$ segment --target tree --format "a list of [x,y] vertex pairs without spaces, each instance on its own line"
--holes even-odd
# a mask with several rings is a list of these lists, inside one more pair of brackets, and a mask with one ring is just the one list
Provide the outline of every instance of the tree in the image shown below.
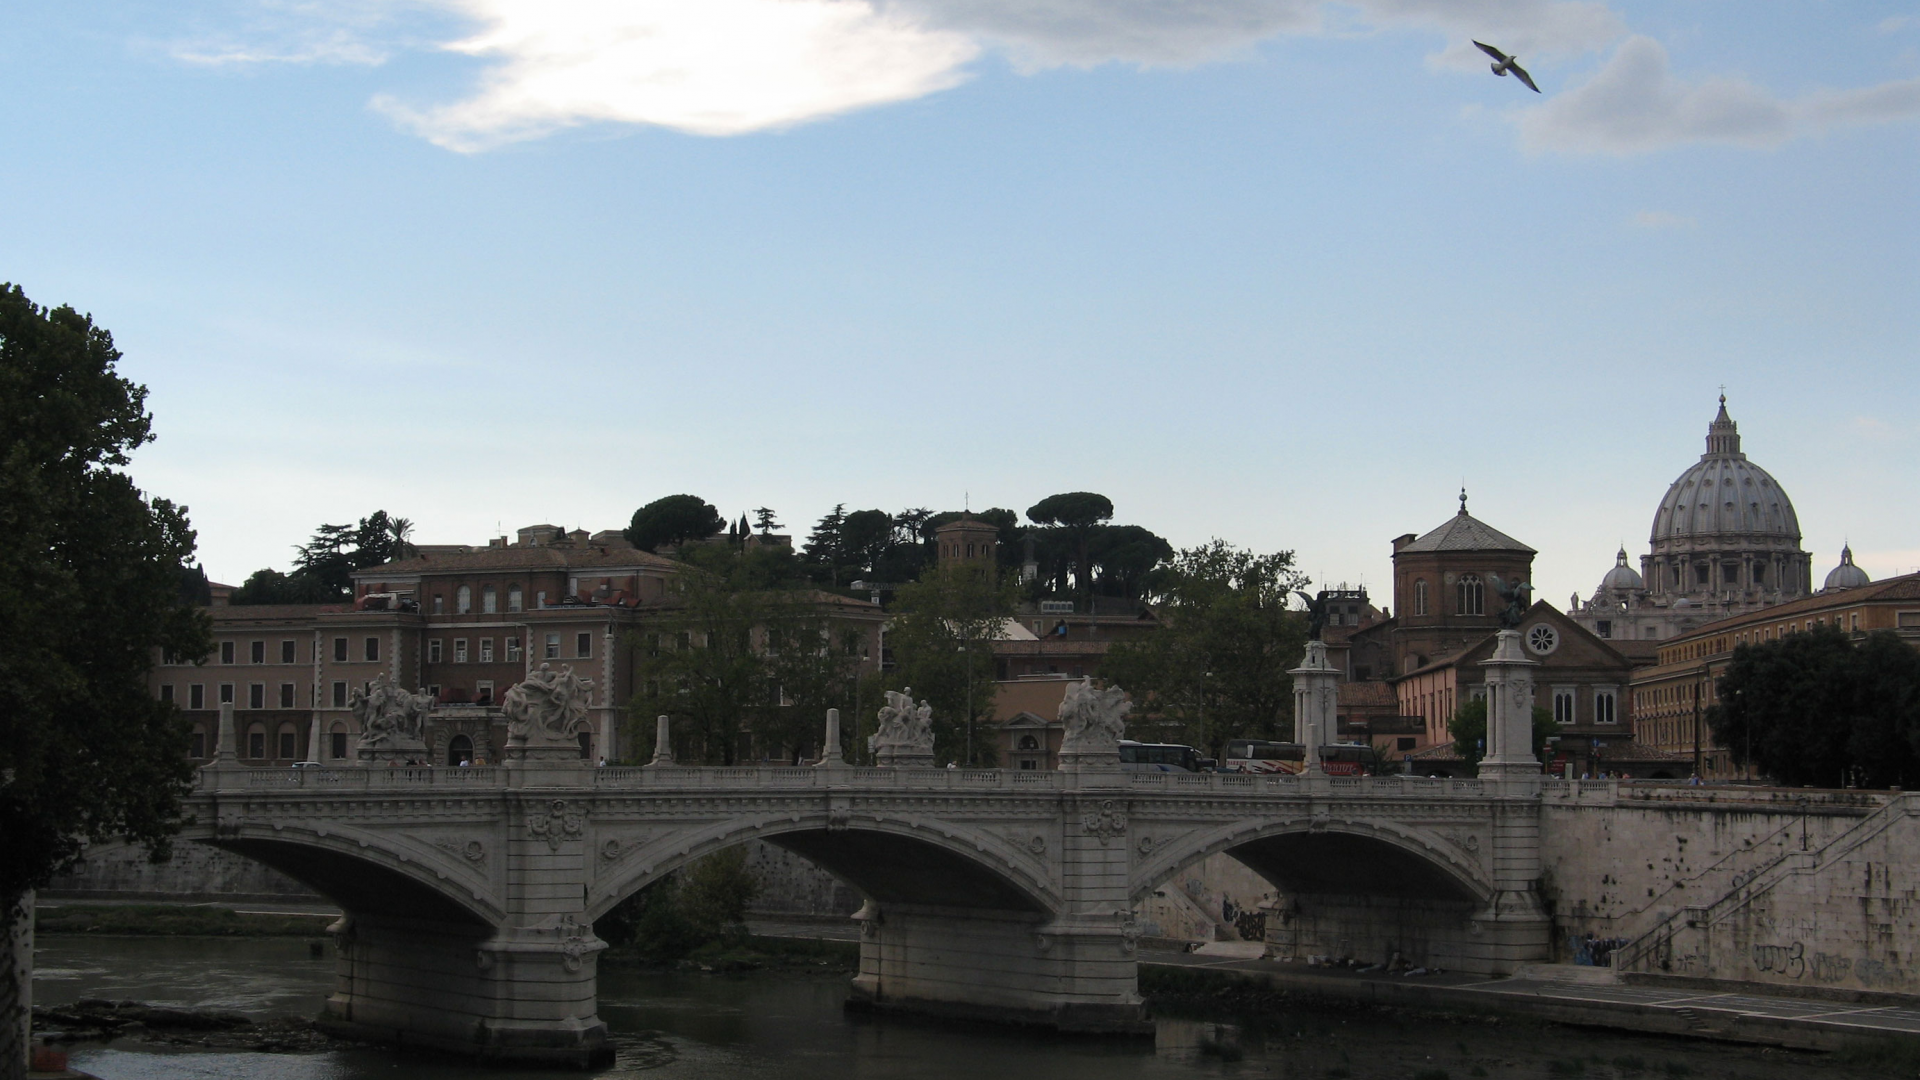
[[[1476,766],[1486,755],[1485,743],[1488,720],[1488,705],[1485,698],[1477,698],[1460,705],[1448,722],[1448,731],[1453,737],[1456,756]],[[1535,705],[1531,712],[1533,753],[1536,759],[1546,762],[1549,739],[1558,735],[1558,726],[1550,710]]]
[[775,512],[764,506],[754,510],[754,525],[763,536],[775,529],[784,527],[776,520]]
[[353,599],[352,572],[411,557],[416,551],[409,538],[413,527],[409,519],[393,517],[382,509],[352,525],[321,524],[308,544],[298,545],[294,571],[286,575],[267,567],[250,575],[229,601],[238,605],[342,602]]
[[693,540],[702,540],[719,534],[726,526],[717,509],[697,496],[682,494],[658,499],[636,510],[624,535],[638,549],[651,552],[663,545],[677,545]]
[[[996,757],[987,727],[997,692],[992,665],[992,642],[1000,636],[1004,621],[1013,611],[1017,595],[1012,581],[988,566],[965,563],[934,567],[895,594],[887,636],[888,645],[896,666],[886,679],[890,689],[911,687],[915,700],[926,700],[933,708],[936,756],[968,766],[992,766]],[[970,754],[967,737],[970,724],[973,734]]]
[[840,503],[818,521],[803,547],[803,557],[814,580],[838,587],[839,583],[839,570],[844,561],[842,543],[842,536],[846,514],[844,509],[845,503]]
[[1159,727],[1159,736],[1186,741],[1221,757],[1226,741],[1236,738],[1284,738],[1292,733],[1291,677],[1286,673],[1302,661],[1306,640],[1305,617],[1288,609],[1289,591],[1307,582],[1294,568],[1292,552],[1261,555],[1215,540],[1207,545],[1178,552],[1171,563],[1152,574],[1148,588],[1158,601],[1159,631],[1114,644],[1099,668],[1103,677],[1133,693],[1137,728]]
[[1089,601],[1092,594],[1092,577],[1090,553],[1090,541],[1095,528],[1113,516],[1114,508],[1108,497],[1090,492],[1071,492],[1049,496],[1028,509],[1027,516],[1038,525],[1060,527],[1075,554],[1074,571],[1076,590]]
[[674,718],[678,759],[731,766],[742,753],[797,762],[818,748],[827,708],[850,710],[854,706],[863,641],[832,617],[822,595],[813,591],[791,549],[784,546],[738,550],[722,545],[701,545],[682,550],[680,557],[689,567],[674,579],[675,604],[638,632],[639,662],[629,721],[633,745],[650,746],[655,718],[662,713]]
[[1907,787],[1920,779],[1920,653],[1889,630],[1868,635],[1857,645],[1839,628],[1823,625],[1766,642],[1738,645],[1717,687],[1718,702],[1705,716],[1716,742],[1728,748],[1733,759],[1787,785]]
[[1089,556],[1096,573],[1095,586],[1101,595],[1139,599],[1144,592],[1149,575],[1174,554],[1173,547],[1164,539],[1139,525],[1104,526],[1096,532],[1090,542]]
[[[183,600],[197,585],[189,565],[196,543],[185,508],[140,491],[123,471],[131,451],[153,439],[144,388],[117,375],[119,354],[109,333],[69,307],[46,309],[32,303],[18,286],[0,284],[0,532],[0,695],[0,902],[18,919],[25,895],[75,860],[86,842],[121,837],[162,857],[181,820],[181,800],[191,781],[186,727],[172,704],[154,700],[146,680],[157,651],[189,657],[205,656],[212,645],[207,617]],[[0,1049],[9,1070],[25,1059],[15,1023],[6,1023]]]

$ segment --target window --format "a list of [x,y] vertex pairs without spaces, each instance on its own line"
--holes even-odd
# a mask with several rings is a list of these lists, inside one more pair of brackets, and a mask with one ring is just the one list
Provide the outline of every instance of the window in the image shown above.
[[248,709],[257,710],[265,708],[265,683],[250,683],[249,688]]
[[347,708],[349,695],[347,681],[335,681],[332,685],[332,707],[337,708]]
[[283,728],[278,735],[278,757],[283,760],[293,760],[296,756],[296,733],[290,728]]
[[265,642],[257,640],[250,643],[250,662],[257,665],[265,663]]
[[466,663],[468,659],[468,640],[463,638],[456,638],[453,642],[453,658],[455,663]]
[[1766,565],[1763,563],[1755,563],[1751,570],[1753,586],[1758,587],[1764,586],[1766,579]]
[[281,709],[291,709],[295,707],[295,684],[289,682],[280,684],[279,691],[279,703]]
[[1396,740],[1396,749],[1399,751],[1411,751],[1415,749],[1417,742],[1416,737],[1398,737]]
[[481,663],[491,663],[495,660],[494,651],[494,641],[490,638],[478,640],[478,658]]
[[456,593],[456,614],[466,614],[472,612],[472,589],[466,585],[460,585]]
[[1594,699],[1595,711],[1595,722],[1602,724],[1612,724],[1617,722],[1616,703],[1616,693],[1610,689],[1596,690]]
[[480,680],[476,682],[475,693],[476,703],[484,705],[492,704],[494,684],[491,680]]
[[1465,574],[1459,578],[1456,587],[1456,613],[1465,616],[1479,616],[1484,614],[1484,584],[1478,576],[1473,574]]
[[281,641],[281,654],[280,663],[285,664],[293,664],[297,662],[297,642],[290,639]]
[[560,657],[560,635],[556,633],[548,633],[545,638],[544,659],[556,659]]
[[379,638],[370,636],[364,640],[364,659],[369,662],[376,662],[380,659]]
[[190,756],[194,758],[206,758],[206,733],[203,728],[197,727],[191,732],[190,751]]
[[1023,751],[1037,751],[1039,748],[1037,741],[1033,735],[1023,735],[1020,740],[1019,745],[1019,749]]
[[536,593],[536,606],[543,609],[546,607],[546,592],[542,590]]
[[508,586],[507,597],[507,612],[519,612],[523,610],[523,591],[520,585],[515,584]]
[[204,709],[205,705],[203,684],[189,684],[188,708],[196,710]]
[[436,593],[432,598],[432,613],[436,615],[444,614],[444,596]]
[[435,638],[428,641],[428,655],[429,663],[437,664],[441,662],[442,656],[442,643],[441,639]]
[[1424,616],[1428,614],[1428,597],[1427,582],[1423,579],[1419,579],[1414,582],[1413,599],[1414,615],[1419,616]]
[[344,637],[335,637],[333,641],[333,658],[335,662],[348,662],[348,639]]
[[1555,721],[1561,725],[1575,723],[1575,714],[1576,700],[1574,691],[1569,688],[1556,688],[1553,693],[1553,712]]
[[592,657],[592,634],[588,632],[577,633],[576,644],[576,657],[584,659]]
[[264,759],[266,755],[266,734],[263,728],[256,727],[248,731],[247,756],[252,759]]
[[330,733],[330,756],[336,760],[345,759],[348,755],[348,734],[341,725],[335,724],[333,729]]
[[1601,638],[1606,639],[1611,637],[1611,622],[1608,620],[1598,620],[1596,623],[1596,635]]
[[1710,572],[1710,564],[1705,562],[1694,565],[1696,584],[1703,586],[1709,584]]
[[222,704],[232,704],[235,700],[235,689],[234,684],[228,683],[223,683],[219,685],[219,702]]
[[172,703],[174,700],[174,687],[170,684],[166,684],[159,687],[159,700],[165,703]]
[[517,662],[521,660],[521,654],[519,640],[516,635],[504,638],[505,658],[508,662]]
[[482,612],[489,614],[496,613],[498,609],[497,602],[497,593],[495,587],[490,584],[482,588]]
[[221,665],[230,665],[235,663],[235,646],[233,641],[221,641],[220,646]]
[[1859,629],[1860,616],[1857,612],[1851,614],[1850,621],[1850,629],[1856,633]]

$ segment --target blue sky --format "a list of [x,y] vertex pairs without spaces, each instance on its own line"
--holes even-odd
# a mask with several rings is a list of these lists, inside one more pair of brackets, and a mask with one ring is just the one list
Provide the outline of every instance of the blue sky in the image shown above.
[[[73,303],[115,333],[128,375],[150,386],[159,440],[133,466],[143,486],[189,505],[215,579],[281,566],[314,525],[383,509],[415,519],[422,542],[471,542],[536,521],[609,529],[656,496],[693,491],[732,514],[769,504],[797,534],[832,506],[1025,507],[1053,491],[1091,489],[1180,545],[1218,537],[1263,550],[1292,549],[1316,580],[1388,582],[1390,537],[1439,524],[1464,479],[1475,515],[1539,548],[1535,581],[1554,603],[1592,588],[1622,542],[1637,557],[1665,485],[1697,456],[1722,383],[1750,454],[1792,494],[1820,575],[1846,539],[1873,576],[1920,568],[1920,364],[1920,3],[1204,0],[652,0],[619,4],[481,0],[75,4],[21,0],[0,12],[0,196],[14,211],[0,237],[0,273],[43,303]],[[1473,37],[1516,51],[1545,93],[1491,75]]]

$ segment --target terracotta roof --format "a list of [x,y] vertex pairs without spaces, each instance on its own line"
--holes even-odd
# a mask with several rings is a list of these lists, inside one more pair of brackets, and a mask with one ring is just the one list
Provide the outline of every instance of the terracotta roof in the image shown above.
[[1356,682],[1345,682],[1338,684],[1338,704],[1342,706],[1398,706],[1398,699],[1393,687],[1383,680],[1367,680]]
[[628,548],[538,546],[530,547],[483,548],[454,553],[431,553],[353,572],[354,579],[378,581],[382,578],[455,571],[556,570],[629,568],[638,567],[677,570],[684,565],[659,555]]
[[1464,508],[1443,524],[1401,548],[1394,554],[1435,551],[1509,551],[1536,554],[1534,549],[1504,534],[1467,514]]
[[1709,623],[1674,638],[1657,642],[1663,646],[1678,641],[1721,632],[1735,626],[1761,624],[1779,620],[1788,620],[1798,615],[1832,610],[1870,602],[1920,600],[1920,573],[1885,579],[1881,582],[1835,592],[1821,593]]
[[351,611],[351,605],[343,603],[328,604],[279,604],[265,605],[231,604],[205,609],[216,624],[220,623],[247,620],[276,620],[308,618],[324,613]]

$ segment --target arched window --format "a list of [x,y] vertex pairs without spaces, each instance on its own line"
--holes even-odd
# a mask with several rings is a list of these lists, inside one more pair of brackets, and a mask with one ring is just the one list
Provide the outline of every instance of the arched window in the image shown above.
[[456,612],[462,614],[470,613],[472,609],[472,591],[469,585],[460,585],[457,591],[456,598]]
[[1413,614],[1417,616],[1424,616],[1428,614],[1428,593],[1427,582],[1423,579],[1419,579],[1414,583],[1413,598]]
[[1464,574],[1457,581],[1457,614],[1467,616],[1478,616],[1484,614],[1484,582],[1475,574]]
[[512,612],[519,612],[523,610],[523,592],[521,586],[516,584],[508,586],[507,597],[507,611]]
[[1036,751],[1039,749],[1038,744],[1034,736],[1030,735],[1023,735],[1020,740],[1019,749],[1023,751]]
[[329,756],[336,760],[343,760],[349,757],[349,733],[345,723],[337,721],[330,725],[329,732]]
[[463,734],[454,736],[449,742],[448,755],[448,766],[457,767],[470,764],[473,757],[473,743],[469,736]]
[[496,588],[492,585],[485,585],[482,590],[482,613],[492,614],[498,612]]

